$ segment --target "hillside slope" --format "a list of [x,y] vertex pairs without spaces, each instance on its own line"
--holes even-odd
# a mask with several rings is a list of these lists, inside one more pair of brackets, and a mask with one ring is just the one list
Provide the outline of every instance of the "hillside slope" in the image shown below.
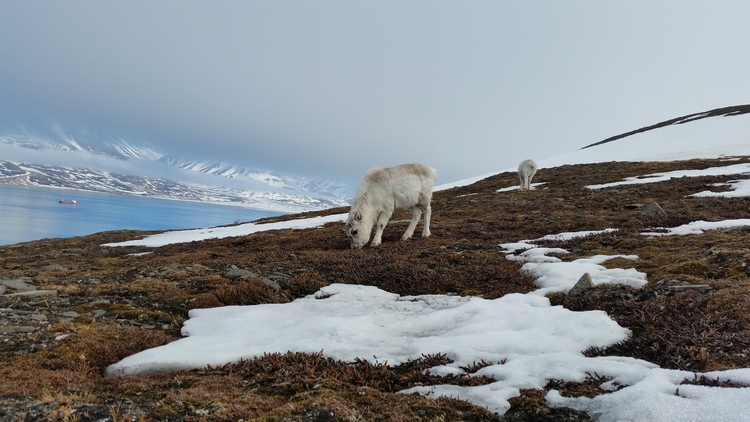
[[739,105],[737,106],[731,106],[698,113],[694,113],[676,118],[671,119],[618,135],[610,137],[601,141],[588,145],[581,149],[589,148],[608,143],[635,135],[674,125],[679,125],[705,119],[720,117],[726,117],[739,116],[750,113],[750,105]]
[[[350,250],[339,222],[308,230],[282,230],[152,248],[140,246],[112,248],[101,244],[141,238],[148,233],[121,231],[68,239],[50,239],[0,248],[1,278],[19,280],[49,292],[40,296],[10,295],[23,289],[10,287],[0,298],[5,339],[0,347],[0,414],[4,420],[66,419],[225,420],[326,421],[365,420],[580,420],[590,420],[591,415],[568,408],[551,408],[545,401],[546,392],[555,388],[565,396],[590,397],[606,394],[601,385],[610,380],[594,374],[581,382],[551,381],[537,389],[523,390],[503,416],[458,399],[435,399],[394,393],[418,385],[479,385],[496,381],[486,377],[431,374],[425,370],[450,360],[438,350],[425,350],[421,359],[399,365],[336,361],[321,354],[290,353],[268,355],[233,365],[196,370],[110,378],[101,375],[104,368],[126,356],[175,339],[191,308],[289,302],[331,283],[362,284],[402,295],[441,294],[481,296],[488,299],[535,290],[534,278],[500,252],[498,244],[565,232],[612,229],[618,230],[569,240],[549,239],[542,246],[563,248],[570,253],[558,257],[565,261],[601,254],[638,255],[638,261],[612,260],[607,266],[629,266],[647,274],[648,284],[640,289],[622,286],[599,286],[579,296],[550,295],[552,302],[572,310],[602,309],[633,334],[629,340],[611,347],[586,351],[587,355],[633,356],[667,368],[703,371],[750,367],[750,317],[745,310],[750,294],[750,230],[746,227],[711,231],[700,235],[649,237],[640,233],[694,222],[747,218],[750,199],[690,196],[704,190],[729,190],[727,183],[749,175],[686,177],[600,189],[586,187],[669,170],[693,170],[750,162],[750,157],[737,157],[729,161],[721,159],[660,162],[614,162],[541,168],[533,182],[544,184],[528,192],[497,190],[518,184],[516,172],[504,172],[471,184],[434,193],[432,238],[397,241],[409,221],[407,212],[394,215],[380,247]],[[700,377],[686,382],[735,389],[743,385]],[[346,207],[286,217],[292,218],[347,212]],[[665,214],[641,213],[652,201],[660,205]],[[473,373],[490,362],[478,362],[466,372]]]

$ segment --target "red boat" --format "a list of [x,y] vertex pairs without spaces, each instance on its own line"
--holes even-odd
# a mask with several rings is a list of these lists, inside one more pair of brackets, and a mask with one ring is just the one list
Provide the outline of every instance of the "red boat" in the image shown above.
[[70,201],[66,201],[63,199],[62,199],[58,201],[60,202],[58,203],[63,204],[69,204],[76,205],[77,203],[77,201],[75,200]]

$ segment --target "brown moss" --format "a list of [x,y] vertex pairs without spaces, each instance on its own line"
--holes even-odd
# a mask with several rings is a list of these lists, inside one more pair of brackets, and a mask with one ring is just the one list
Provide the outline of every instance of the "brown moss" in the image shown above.
[[650,361],[667,368],[702,371],[744,367],[750,365],[745,350],[750,349],[750,317],[743,309],[749,298],[750,280],[740,282],[717,282],[693,278],[686,282],[672,281],[657,283],[638,290],[620,286],[600,286],[580,297],[570,297],[563,295],[551,295],[550,300],[573,310],[603,309],[621,325],[632,330],[632,336],[624,342],[603,350],[590,350],[589,355],[607,355],[630,356]]
[[273,303],[283,303],[288,301],[262,281],[257,279],[253,279],[240,282],[234,285],[224,287],[214,292],[214,294],[219,301],[226,305],[251,305]]
[[213,293],[204,293],[198,295],[191,299],[187,302],[186,306],[188,310],[195,309],[211,308],[218,307],[226,305],[220,301]]
[[305,272],[294,276],[287,281],[285,286],[292,298],[298,298],[310,295],[316,292],[328,284],[320,273],[316,272]]
[[0,366],[0,397],[29,396],[39,397],[42,392],[92,390],[95,382],[100,377],[104,368],[134,353],[163,344],[174,339],[159,331],[148,331],[130,327],[110,326],[79,326],[74,333],[62,341],[58,347],[44,350],[31,354],[20,356]]

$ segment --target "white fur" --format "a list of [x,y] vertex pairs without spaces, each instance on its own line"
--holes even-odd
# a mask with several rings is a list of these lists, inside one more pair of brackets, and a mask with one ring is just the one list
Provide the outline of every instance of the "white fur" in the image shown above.
[[412,163],[386,168],[376,168],[367,172],[358,186],[348,218],[345,230],[353,249],[359,249],[369,241],[372,227],[377,227],[370,246],[377,246],[381,243],[383,230],[396,209],[411,209],[411,220],[401,240],[405,240],[411,238],[420,218],[424,213],[424,225],[422,233],[422,238],[430,236],[431,201],[432,191],[437,175],[436,170],[421,164]]
[[528,159],[523,161],[519,164],[518,171],[520,182],[520,190],[530,190],[531,181],[537,171],[537,164],[532,159]]

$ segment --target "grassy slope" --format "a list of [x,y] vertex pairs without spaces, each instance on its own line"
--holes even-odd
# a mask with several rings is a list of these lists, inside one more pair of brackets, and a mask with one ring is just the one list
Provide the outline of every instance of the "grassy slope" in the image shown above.
[[[340,223],[303,231],[288,230],[158,248],[104,248],[99,244],[139,238],[144,232],[107,232],[79,238],[43,240],[0,248],[0,278],[24,277],[41,288],[58,290],[56,297],[0,300],[0,308],[17,310],[14,319],[41,313],[49,316],[47,322],[32,332],[3,334],[0,350],[0,419],[5,420],[95,420],[106,417],[116,420],[298,420],[321,421],[366,420],[491,420],[500,418],[470,404],[452,399],[435,400],[393,393],[416,384],[443,383],[475,384],[492,380],[468,377],[436,378],[422,371],[446,360],[439,350],[426,351],[422,359],[396,367],[334,361],[318,355],[272,355],[219,368],[116,378],[103,378],[102,369],[129,354],[176,339],[189,308],[292,301],[330,283],[368,284],[399,294],[460,294],[495,298],[509,293],[534,291],[533,279],[519,272],[521,264],[506,259],[496,245],[560,232],[617,228],[618,232],[549,244],[570,250],[565,261],[597,254],[637,254],[638,262],[612,260],[604,265],[633,267],[648,274],[649,286],[639,290],[622,287],[599,287],[577,298],[552,294],[552,302],[575,310],[602,309],[634,334],[629,341],[604,350],[587,350],[587,354],[635,356],[668,367],[702,371],[749,366],[750,315],[744,311],[750,294],[750,228],[717,231],[695,236],[641,237],[640,232],[653,227],[671,227],[697,220],[747,218],[750,198],[723,199],[686,197],[734,177],[681,178],[655,184],[627,186],[591,191],[585,185],[618,181],[625,177],[669,170],[702,168],[727,164],[716,159],[666,163],[609,163],[542,169],[533,182],[547,182],[542,188],[527,192],[496,193],[496,189],[517,184],[517,175],[507,172],[468,186],[434,194],[432,238],[398,242],[409,218],[406,212],[393,216],[380,247],[350,251]],[[548,409],[544,404],[544,390],[528,390],[514,401],[504,420],[587,420],[587,416],[564,409]],[[599,394],[600,379],[593,378],[583,384],[549,384],[569,394]],[[658,201],[667,216],[640,215],[640,205]],[[233,266],[253,272],[255,276],[238,278],[228,275]],[[260,279],[272,276],[280,288],[270,288]],[[74,310],[79,314],[65,323],[62,312]],[[137,257],[127,255],[140,252],[154,252]]]

